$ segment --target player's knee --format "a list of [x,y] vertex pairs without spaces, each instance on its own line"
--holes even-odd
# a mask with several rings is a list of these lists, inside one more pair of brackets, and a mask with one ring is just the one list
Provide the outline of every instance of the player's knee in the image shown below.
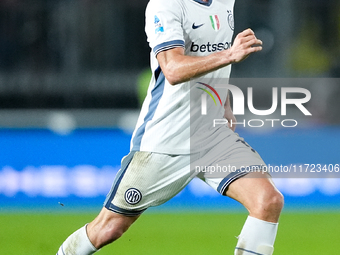
[[114,214],[105,210],[103,210],[95,220],[88,225],[87,231],[89,238],[94,246],[98,249],[108,244],[113,242],[118,239],[127,231],[130,226],[138,217],[125,217],[120,215]]
[[104,238],[106,241],[106,243],[110,243],[113,242],[118,239],[124,234],[126,230],[121,227],[117,226],[107,226],[103,232]]
[[102,248],[102,247],[115,241],[121,237],[124,233],[127,230],[121,226],[112,224],[108,224],[106,225],[101,227],[98,231],[95,237],[91,240],[94,246],[98,249]]
[[282,194],[277,190],[276,189],[274,190],[268,191],[258,198],[255,208],[253,208],[253,214],[258,218],[268,221],[274,221],[272,222],[278,221],[279,216],[283,208],[284,202],[284,198]]
[[284,203],[284,199],[282,194],[279,191],[275,190],[277,191],[272,192],[270,196],[267,200],[266,206],[268,210],[269,211],[273,213],[278,212],[276,213],[280,213],[283,208]]

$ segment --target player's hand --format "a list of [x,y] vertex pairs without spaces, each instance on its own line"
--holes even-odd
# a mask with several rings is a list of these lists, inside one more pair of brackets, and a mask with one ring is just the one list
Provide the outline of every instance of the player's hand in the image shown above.
[[262,50],[262,41],[256,38],[255,34],[250,28],[245,30],[237,35],[232,46],[229,50],[230,56],[232,63],[236,63],[240,62],[246,58],[252,53],[257,52]]
[[233,113],[230,107],[226,106],[225,108],[224,119],[225,117],[228,121],[228,126],[231,130],[235,132],[236,126],[236,122],[237,122],[236,118]]

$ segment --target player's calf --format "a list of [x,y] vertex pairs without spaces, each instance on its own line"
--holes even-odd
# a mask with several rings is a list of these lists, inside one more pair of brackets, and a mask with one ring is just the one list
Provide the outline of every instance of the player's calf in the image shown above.
[[90,255],[94,253],[99,249],[104,246],[120,238],[123,234],[139,216],[129,217],[114,213],[110,211],[105,208],[103,208],[99,215],[90,224],[86,225],[70,235],[60,247],[58,251],[57,255]]

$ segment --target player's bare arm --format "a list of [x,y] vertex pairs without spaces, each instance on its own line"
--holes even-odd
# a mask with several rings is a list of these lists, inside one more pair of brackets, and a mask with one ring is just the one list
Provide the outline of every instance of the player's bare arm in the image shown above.
[[165,76],[171,85],[175,85],[205,74],[231,64],[240,62],[246,58],[252,53],[262,50],[262,41],[256,38],[254,33],[251,29],[247,29],[237,35],[233,45],[230,49],[214,53],[207,56],[197,57],[184,55],[184,49],[179,47],[160,52],[156,57]]

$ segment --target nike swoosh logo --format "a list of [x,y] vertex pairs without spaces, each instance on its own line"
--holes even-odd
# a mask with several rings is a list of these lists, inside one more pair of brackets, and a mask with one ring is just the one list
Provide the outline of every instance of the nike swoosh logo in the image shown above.
[[199,25],[195,25],[195,23],[193,23],[192,28],[195,29],[196,29],[204,25],[204,23]]

